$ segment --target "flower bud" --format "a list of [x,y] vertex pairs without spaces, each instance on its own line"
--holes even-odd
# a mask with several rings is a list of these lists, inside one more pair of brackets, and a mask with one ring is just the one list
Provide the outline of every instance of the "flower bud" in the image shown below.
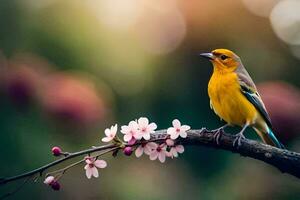
[[54,156],[58,156],[62,155],[62,150],[58,147],[56,146],[51,149],[53,150],[51,150]]
[[53,176],[50,176],[46,177],[46,179],[44,181],[45,184],[49,185],[53,184],[51,183],[55,181],[55,178]]
[[132,147],[126,147],[123,149],[123,153],[127,156],[130,156],[131,155],[133,151],[132,152]]
[[57,191],[60,190],[60,186],[61,187],[59,183],[56,181],[55,181],[51,183],[51,187],[52,189]]
[[132,138],[129,142],[128,140],[128,145],[134,145],[136,141],[136,140],[133,136]]

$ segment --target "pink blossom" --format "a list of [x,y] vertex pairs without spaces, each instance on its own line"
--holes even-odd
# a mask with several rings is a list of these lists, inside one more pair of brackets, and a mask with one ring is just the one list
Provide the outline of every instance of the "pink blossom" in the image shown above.
[[121,133],[125,134],[124,135],[124,141],[128,142],[133,139],[140,140],[142,136],[139,131],[139,127],[137,122],[135,121],[130,121],[128,125],[125,125],[121,127]]
[[139,146],[136,150],[135,153],[136,157],[138,157],[142,156],[143,153],[147,154],[145,155],[150,155],[150,154],[153,150],[157,148],[157,144],[153,142],[147,142],[149,143],[144,143]]
[[172,158],[177,157],[178,157],[178,153],[182,153],[184,152],[184,148],[183,145],[177,145],[172,147],[171,146],[169,153],[168,151],[167,156]]
[[174,126],[167,129],[167,134],[169,134],[172,140],[177,139],[180,135],[182,138],[186,138],[187,137],[187,133],[186,131],[190,130],[190,126],[186,125],[181,125],[181,123],[178,119],[174,119],[172,123],[173,125]]
[[168,152],[166,150],[167,146],[164,144],[159,144],[161,145],[156,144],[156,148],[150,153],[150,160],[156,160],[158,158],[161,163],[165,162],[166,157],[168,154]]
[[151,133],[155,133],[155,128],[156,130],[157,126],[155,123],[150,123],[149,125],[149,121],[148,118],[142,117],[138,119],[138,125],[141,136],[146,140],[149,140],[150,139],[150,135]]
[[111,126],[110,130],[109,128],[105,129],[105,133],[106,137],[102,138],[102,141],[105,142],[109,142],[114,139],[114,138],[116,135],[118,127],[116,123],[115,126]]
[[174,140],[168,139],[167,139],[165,143],[168,144],[166,145],[170,147],[170,149],[168,153],[167,151],[167,156],[172,158],[177,157],[178,157],[178,153],[182,153],[184,152],[184,148],[183,145],[175,145],[175,144]]
[[106,161],[102,160],[96,160],[96,158],[90,157],[86,156],[88,157],[85,157],[85,160],[86,164],[84,168],[86,171],[86,175],[89,180],[92,176],[93,176],[97,178],[99,175],[97,167],[98,168],[105,168],[107,165]]

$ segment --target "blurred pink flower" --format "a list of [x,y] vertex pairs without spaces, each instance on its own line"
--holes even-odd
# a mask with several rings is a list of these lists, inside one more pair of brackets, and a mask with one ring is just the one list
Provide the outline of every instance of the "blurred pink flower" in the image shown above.
[[137,122],[135,121],[130,121],[128,125],[125,125],[121,127],[121,133],[125,134],[124,135],[124,141],[128,142],[133,139],[140,140],[142,136],[139,131],[139,127]]
[[10,60],[6,60],[0,53],[0,63],[1,67],[0,72],[0,86],[9,97],[12,101],[14,103],[22,108],[26,106],[34,100],[35,100],[41,88],[44,79],[50,66],[47,61],[41,58],[34,55],[26,54],[21,54],[13,56]]
[[150,139],[150,135],[151,133],[155,133],[155,128],[156,130],[157,126],[155,123],[150,123],[149,125],[149,121],[148,118],[144,117],[142,117],[138,119],[138,125],[141,136],[146,140],[149,140]]
[[86,171],[86,175],[89,180],[93,175],[96,179],[99,175],[97,167],[98,168],[105,168],[107,165],[106,161],[102,160],[96,160],[96,158],[91,157],[87,156],[86,158],[85,156],[85,160],[86,164],[84,168]]
[[164,144],[159,144],[161,145],[155,144],[157,146],[154,149],[150,154],[150,160],[156,160],[158,158],[161,163],[164,163],[167,155],[168,155],[168,154],[166,150],[167,146]]
[[276,134],[281,142],[286,143],[292,140],[296,137],[299,137],[300,127],[299,128],[300,119],[300,115],[295,113],[300,113],[300,90],[292,85],[281,81],[275,82],[270,82],[259,84],[258,88],[266,107],[270,116],[275,134]]
[[3,78],[3,83],[2,83],[4,90],[9,97],[12,101],[14,103],[19,106],[27,106],[35,96],[35,95],[37,88],[37,72],[33,69],[25,65],[19,65],[11,64],[8,69],[4,71]]
[[57,73],[50,76],[46,79],[43,90],[41,92],[42,101],[45,108],[50,114],[60,119],[67,120],[73,124],[77,124],[81,126],[89,126],[103,118],[105,113],[105,106],[102,98],[100,98],[96,89],[92,82],[75,76],[61,73]]
[[181,123],[178,119],[174,119],[172,123],[173,125],[174,126],[167,129],[167,134],[169,134],[172,140],[177,139],[180,135],[182,138],[186,138],[187,137],[187,133],[186,131],[190,130],[190,126],[186,125],[181,125]]
[[149,143],[144,143],[139,146],[136,150],[135,153],[136,157],[139,157],[143,155],[144,152],[146,155],[150,155],[150,154],[153,150],[157,148],[157,144],[153,142],[147,142]]
[[106,137],[102,138],[102,141],[105,142],[109,142],[113,140],[117,133],[118,127],[118,126],[116,123],[115,126],[111,126],[110,130],[109,128],[105,129],[105,133]]

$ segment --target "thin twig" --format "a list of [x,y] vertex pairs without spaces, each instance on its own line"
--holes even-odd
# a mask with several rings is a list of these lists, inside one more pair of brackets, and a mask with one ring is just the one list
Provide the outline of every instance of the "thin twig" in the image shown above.
[[45,165],[41,167],[25,173],[15,176],[7,178],[0,179],[0,185],[2,185],[12,181],[24,178],[38,173],[39,173],[41,176],[44,171],[65,161],[79,156],[91,153],[104,150],[109,149],[116,147],[114,144],[108,144],[110,145],[105,145],[88,149],[77,152],[71,153],[68,155],[52,162]]
[[31,176],[28,176],[16,189],[12,191],[7,193],[0,197],[0,200],[4,199],[16,193],[22,189],[29,180],[30,180]]
[[[64,174],[66,171],[75,166],[85,161],[85,159],[82,159],[65,167],[61,169],[56,170],[51,172],[49,172],[45,175],[46,177],[52,175],[60,173]],[[103,152],[100,153],[92,157],[98,157],[113,151],[120,148],[121,147],[116,147],[112,148]]]

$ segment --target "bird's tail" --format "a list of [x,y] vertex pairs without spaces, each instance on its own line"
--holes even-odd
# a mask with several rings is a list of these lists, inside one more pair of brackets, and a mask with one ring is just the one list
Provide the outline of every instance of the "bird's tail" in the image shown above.
[[256,128],[254,128],[255,130],[264,142],[264,143],[274,146],[278,148],[285,149],[284,145],[280,143],[278,139],[276,137],[273,132],[269,127],[267,130],[267,132],[264,132]]

